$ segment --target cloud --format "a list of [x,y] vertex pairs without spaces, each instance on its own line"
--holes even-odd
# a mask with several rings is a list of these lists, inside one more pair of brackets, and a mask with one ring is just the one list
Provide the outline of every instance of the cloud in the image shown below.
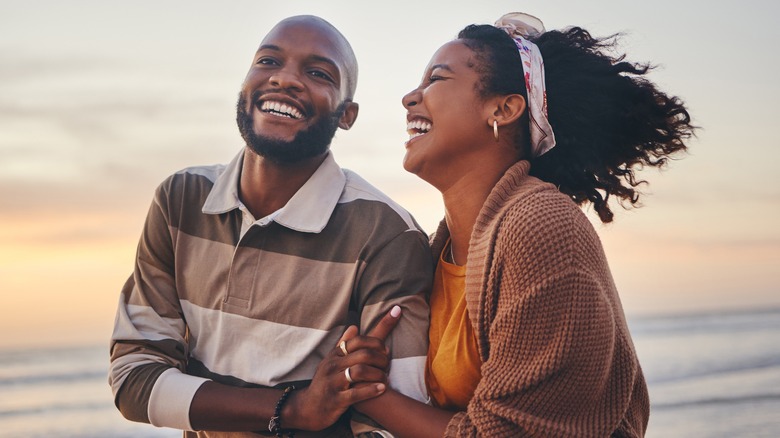
[[[188,165],[226,161],[239,148],[240,140],[236,133],[232,94],[216,98],[206,82],[183,93],[180,88],[191,84],[174,85],[175,80],[165,75],[155,76],[158,90],[146,86],[149,79],[144,72],[128,69],[122,64],[97,58],[76,57],[72,59],[53,56],[45,62],[14,52],[11,61],[5,59],[0,89],[7,89],[0,96],[0,188],[4,206],[0,216],[12,216],[32,212],[42,212],[49,208],[97,211],[103,206],[117,208],[115,199],[149,198],[155,184],[171,173]],[[44,65],[58,75],[36,72]],[[114,88],[113,80],[124,84]]]
[[64,76],[73,76],[98,71],[107,71],[121,66],[115,61],[105,58],[81,55],[72,53],[66,54],[48,53],[44,55],[31,53],[10,47],[0,48],[0,88],[12,89],[22,85],[43,80],[56,80]]

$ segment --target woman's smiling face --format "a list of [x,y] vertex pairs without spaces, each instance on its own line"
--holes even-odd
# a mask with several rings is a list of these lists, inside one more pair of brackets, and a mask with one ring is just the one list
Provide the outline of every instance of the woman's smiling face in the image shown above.
[[410,136],[406,144],[406,154],[404,160],[404,168],[437,187],[444,177],[463,170],[462,166],[468,166],[470,160],[477,158],[482,145],[492,140],[492,129],[489,123],[488,102],[478,94],[480,76],[475,69],[474,53],[462,41],[456,40],[444,45],[435,53],[426,69],[421,85],[404,96],[402,102],[407,111],[407,130]]

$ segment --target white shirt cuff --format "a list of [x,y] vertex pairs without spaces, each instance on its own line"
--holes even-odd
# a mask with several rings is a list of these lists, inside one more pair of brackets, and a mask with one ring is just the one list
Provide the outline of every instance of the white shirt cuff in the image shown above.
[[192,430],[189,415],[190,406],[195,393],[203,383],[209,380],[204,378],[188,375],[175,368],[171,368],[162,373],[157,379],[151,392],[148,408],[148,417],[152,425],[160,427],[168,427],[188,431]]
[[426,362],[426,356],[418,356],[399,359],[392,359],[388,378],[390,387],[407,396],[427,404],[431,403],[427,392],[424,373]]

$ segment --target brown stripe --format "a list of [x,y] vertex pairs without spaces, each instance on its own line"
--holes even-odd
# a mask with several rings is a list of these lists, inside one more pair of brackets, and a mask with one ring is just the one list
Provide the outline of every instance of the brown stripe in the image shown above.
[[205,176],[188,173],[180,173],[170,176],[161,186],[165,203],[162,208],[168,212],[170,216],[168,222],[171,226],[179,231],[206,239],[233,245],[237,243],[240,231],[242,218],[241,213],[238,209],[225,213],[216,215],[203,213],[202,208],[213,186],[213,182]]
[[124,417],[129,420],[139,422],[149,423],[148,412],[148,405],[152,389],[157,379],[162,373],[171,368],[163,364],[146,364],[135,368],[130,372],[116,396],[115,400],[115,404]]
[[169,339],[154,341],[149,340],[137,341],[128,341],[112,339],[110,356],[112,362],[117,359],[128,355],[137,354],[153,355],[159,357],[164,363],[145,364],[138,366],[131,370],[116,395],[115,404],[127,419],[148,423],[148,405],[152,389],[158,377],[163,372],[173,367],[183,370],[186,361],[184,348],[182,344]]
[[317,260],[345,263],[352,263],[358,260],[366,260],[398,235],[408,230],[408,226],[389,205],[381,202],[358,199],[354,201],[337,205],[326,227],[318,234],[295,232],[274,223],[272,232],[263,246],[265,250]]
[[311,383],[311,379],[306,380],[294,381],[280,383],[272,387],[267,386],[245,381],[245,380],[232,376],[219,374],[209,370],[205,364],[193,357],[190,357],[187,366],[187,374],[189,375],[201,377],[209,379],[219,383],[225,384],[231,386],[249,388],[285,388],[292,385],[299,389],[306,387]]
[[[381,201],[357,199],[350,202],[338,204],[324,230],[319,233],[300,233],[274,223],[269,226],[273,231],[274,238],[262,243],[263,249],[311,259],[340,262],[352,262],[371,253],[408,228],[406,222],[388,205]],[[168,178],[159,189],[163,197],[160,207],[169,216],[168,223],[178,231],[209,240],[236,245],[241,225],[241,214],[237,209],[227,213],[216,215],[202,213],[201,209],[214,183],[206,176],[180,172]],[[345,238],[345,230],[349,230],[349,238]],[[255,241],[250,246],[259,247]]]
[[227,287],[231,258],[233,257],[234,247],[224,243],[200,238],[185,234],[179,234],[177,242],[177,253],[179,257],[176,273],[176,282],[179,300],[188,300],[198,306],[210,309],[221,309]]
[[433,266],[430,257],[430,251],[425,236],[419,232],[406,232],[398,235],[384,246],[379,252],[375,252],[370,259],[366,259],[366,265],[358,284],[360,305],[364,306],[384,301],[389,297],[394,297],[429,293],[433,276]]
[[[122,290],[122,294],[126,304],[145,306],[154,308],[154,312],[162,317],[171,318],[181,318],[181,309],[179,303],[175,286],[170,278],[166,275],[162,275],[161,271],[146,267],[141,271],[136,270],[134,274],[127,280]],[[140,283],[136,283],[137,279],[140,279]]]
[[[353,264],[331,263],[242,247],[237,248],[232,275],[229,263],[233,249],[226,245],[185,235],[179,235],[179,249],[189,257],[179,259],[176,284],[181,298],[203,308],[220,310],[254,319],[260,319],[295,326],[327,330],[348,324],[348,312],[364,306],[381,303],[387,300],[427,293],[430,286],[432,271],[428,250],[422,234],[417,232],[406,232],[398,236],[364,265],[358,260]],[[210,264],[206,270],[201,261],[211,259],[223,262]],[[271,232],[267,228],[256,232]]]
[[390,347],[392,356],[397,359],[411,357],[427,356],[428,341],[429,311],[427,300],[423,294],[408,296],[368,306],[364,310],[362,315],[361,334],[368,334],[375,324],[390,311],[395,304],[399,305],[402,309],[401,322],[393,329],[385,344]]
[[166,362],[171,367],[176,367],[183,371],[186,360],[185,355],[185,346],[180,343],[170,339],[156,340],[132,340],[112,339],[111,352],[111,360],[131,354],[147,354],[157,356]]

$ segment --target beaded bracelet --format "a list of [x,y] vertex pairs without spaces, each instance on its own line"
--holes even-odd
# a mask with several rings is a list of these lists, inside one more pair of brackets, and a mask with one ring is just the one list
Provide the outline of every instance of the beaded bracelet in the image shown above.
[[[284,431],[282,430],[281,415],[281,411],[284,404],[287,400],[291,392],[296,389],[295,386],[288,386],[284,391],[277,403],[275,409],[274,414],[271,418],[269,422],[268,429],[270,432],[275,433],[277,438],[282,438]],[[294,438],[294,432],[287,431],[289,438]]]

